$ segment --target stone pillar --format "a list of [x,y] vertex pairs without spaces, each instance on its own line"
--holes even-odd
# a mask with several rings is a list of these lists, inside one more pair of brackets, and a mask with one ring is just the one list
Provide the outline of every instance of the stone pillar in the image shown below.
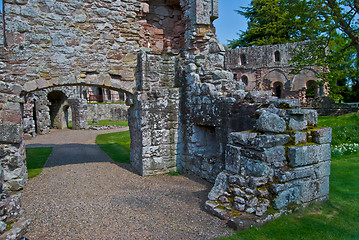
[[132,107],[129,110],[129,120],[131,140],[131,163],[141,175],[148,175],[161,174],[176,170],[177,152],[177,140],[179,105],[179,89],[175,87],[175,75],[176,55],[147,54],[143,52],[140,57],[140,61],[137,77],[137,85],[139,90],[126,102]]
[[72,108],[72,129],[77,130],[83,129],[87,129],[88,125],[87,124],[87,100],[83,99],[68,99],[69,106]]

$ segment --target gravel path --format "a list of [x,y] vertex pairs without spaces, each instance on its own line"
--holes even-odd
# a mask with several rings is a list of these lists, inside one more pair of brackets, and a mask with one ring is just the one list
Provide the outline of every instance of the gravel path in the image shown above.
[[209,239],[234,233],[220,220],[203,211],[204,202],[211,187],[206,181],[189,175],[173,176],[166,175],[147,177],[141,177],[135,173],[129,164],[116,164],[94,144],[95,134],[104,133],[110,131],[85,131],[65,130],[38,137],[34,140],[26,141],[27,146],[55,146],[53,151],[41,174],[33,179],[29,180],[22,194],[22,202],[25,215],[33,220],[26,237],[31,240],[38,239]]

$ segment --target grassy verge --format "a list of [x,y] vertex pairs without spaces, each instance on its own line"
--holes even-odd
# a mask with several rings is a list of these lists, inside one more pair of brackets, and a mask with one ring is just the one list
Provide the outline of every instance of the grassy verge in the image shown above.
[[[119,121],[103,120],[99,120],[99,123],[94,125],[106,126],[108,125],[123,126],[128,126],[128,121]],[[88,125],[93,125],[92,121],[88,121]]]
[[126,132],[121,132],[105,134],[98,135],[96,138],[96,143],[113,161],[121,163],[130,163],[130,135],[129,131],[124,131]]
[[319,117],[318,125],[322,127],[331,127],[333,130],[333,139],[331,144],[332,146],[332,157],[338,157],[355,153],[359,153],[359,115],[355,113],[350,113],[352,114],[348,114],[340,116],[325,116]]
[[331,127],[333,130],[333,138],[332,145],[335,146],[346,143],[359,143],[359,114],[353,113],[340,116],[323,116],[319,117],[318,126],[323,127]]
[[47,160],[53,149],[54,148],[27,148],[26,151],[26,162],[28,173],[28,175],[29,179],[33,178],[40,174]]

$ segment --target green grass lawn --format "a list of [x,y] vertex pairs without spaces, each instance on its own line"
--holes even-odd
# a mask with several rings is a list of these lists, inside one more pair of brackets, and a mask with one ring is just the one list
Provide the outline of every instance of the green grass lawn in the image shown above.
[[[128,126],[128,121],[119,121],[103,120],[99,120],[99,124],[95,124],[97,125],[104,126],[110,125],[119,126]],[[93,125],[92,122],[93,121],[88,121],[88,125]]]
[[28,173],[28,175],[29,179],[33,178],[40,174],[47,160],[53,149],[54,148],[27,148],[26,151],[26,162]]
[[98,135],[96,138],[96,143],[113,161],[121,163],[130,163],[130,135],[129,131],[125,131],[123,132],[111,133]]
[[318,126],[323,127],[332,127],[333,131],[333,138],[332,145],[339,145],[345,143],[359,143],[359,115],[355,113],[350,113],[352,114],[348,114],[340,116],[323,116],[319,117]]

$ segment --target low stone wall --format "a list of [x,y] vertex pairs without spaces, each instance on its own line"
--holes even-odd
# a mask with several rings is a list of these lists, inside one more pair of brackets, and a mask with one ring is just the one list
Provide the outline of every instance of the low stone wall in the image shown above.
[[[252,225],[260,225],[286,212],[290,212],[306,205],[313,201],[327,200],[329,196],[329,183],[331,151],[330,144],[332,137],[332,132],[331,128],[316,129],[317,121],[317,111],[300,109],[287,100],[287,104],[272,104],[267,108],[258,110],[258,118],[254,130],[238,132],[233,132],[229,135],[225,161],[225,170],[218,175],[214,186],[208,196],[209,200],[206,203],[206,209],[213,214],[221,218],[229,221],[229,225],[237,229],[242,229]],[[273,211],[268,214],[269,208]]]
[[333,116],[337,116],[346,114],[359,111],[359,109],[356,107],[345,104],[337,103],[333,100],[328,97],[322,97],[320,98],[308,99],[307,102],[302,105],[303,108],[311,109],[315,109],[318,113],[319,116],[329,116],[329,115]]
[[98,120],[105,120],[109,119],[115,121],[127,121],[128,119],[128,109],[129,107],[123,104],[88,104],[87,106],[88,114],[87,112],[88,121],[92,121],[93,119]]

